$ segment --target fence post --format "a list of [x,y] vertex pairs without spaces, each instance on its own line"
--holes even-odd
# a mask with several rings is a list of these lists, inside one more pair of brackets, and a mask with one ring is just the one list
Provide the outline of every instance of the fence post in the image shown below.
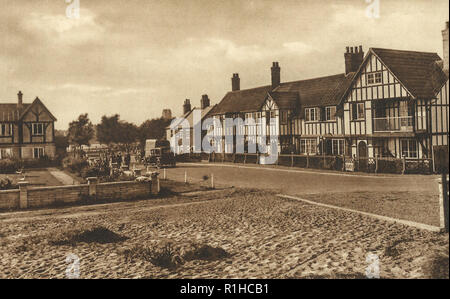
[[91,197],[95,197],[96,195],[98,179],[97,177],[89,177],[87,178],[89,189],[89,196]]
[[405,174],[406,172],[406,158],[404,155],[402,159],[402,164],[403,168],[402,170],[402,174]]
[[246,164],[247,157],[247,153],[244,153],[244,164]]
[[294,158],[293,151],[291,151],[291,167],[295,166],[294,165]]
[[378,173],[378,155],[376,155],[375,158],[375,173]]
[[159,176],[157,172],[153,172],[151,175],[151,193],[152,195],[156,195],[160,193],[160,187]]
[[184,180],[185,184],[187,184],[187,171],[185,171]]
[[447,174],[442,174],[440,179],[438,179],[439,185],[440,207],[440,226],[447,234],[449,231],[449,202],[448,185]]
[[28,185],[29,183],[25,181],[23,181],[18,183],[19,187],[19,207],[20,209],[24,209],[28,208]]
[[307,159],[306,168],[309,168],[309,152],[307,152],[307,156],[306,157]]
[[214,189],[215,189],[214,182],[214,175],[212,172],[211,177],[211,188]]
[[163,179],[166,180],[166,168],[164,168],[163,171]]

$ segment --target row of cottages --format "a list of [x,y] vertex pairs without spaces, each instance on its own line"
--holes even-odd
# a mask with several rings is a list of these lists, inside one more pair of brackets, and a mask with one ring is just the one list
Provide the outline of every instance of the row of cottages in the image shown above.
[[[449,123],[448,21],[443,34],[444,48],[444,61],[435,53],[371,48],[365,56],[362,47],[347,47],[345,54],[345,73],[313,79],[280,83],[280,65],[275,61],[271,68],[271,85],[244,90],[240,90],[240,79],[238,74],[232,74],[232,91],[227,93],[220,103],[210,112],[210,116],[220,121],[223,126],[213,129],[218,139],[217,151],[231,153],[236,151],[236,144],[225,144],[225,135],[235,135],[237,130],[245,134],[245,142],[254,141],[254,135],[277,135],[277,147],[279,153],[342,155],[358,157],[432,158],[433,146],[449,144]],[[256,122],[255,126],[244,126],[224,130],[224,119],[238,117],[244,119],[253,118]],[[270,123],[268,118],[274,118],[276,122]]]
[[[175,119],[173,123],[166,127],[166,139],[171,143],[171,147],[175,154],[180,154],[192,151],[201,152],[201,144],[194,140],[194,129],[196,126],[200,126],[215,106],[211,106],[209,97],[205,93],[200,100],[200,108],[196,107],[192,108],[190,101],[190,99],[186,99],[183,105],[183,117]],[[190,144],[190,149],[183,148],[183,144],[183,140],[189,140],[189,142],[185,142],[184,144]],[[202,130],[201,133],[201,139],[202,141],[207,132]]]
[[23,94],[19,90],[17,103],[0,103],[0,159],[12,158],[25,159],[36,159],[45,156],[52,158],[56,155],[54,122],[57,120],[38,97],[31,104],[27,103],[23,103]]

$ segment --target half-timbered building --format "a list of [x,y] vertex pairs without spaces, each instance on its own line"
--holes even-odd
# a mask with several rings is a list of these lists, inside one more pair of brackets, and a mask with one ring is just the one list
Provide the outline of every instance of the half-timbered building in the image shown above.
[[38,97],[31,104],[27,103],[23,103],[23,95],[19,90],[17,103],[0,103],[0,159],[10,158],[31,159],[36,159],[45,156],[52,158],[56,153],[54,137],[55,137],[54,123],[56,119]]

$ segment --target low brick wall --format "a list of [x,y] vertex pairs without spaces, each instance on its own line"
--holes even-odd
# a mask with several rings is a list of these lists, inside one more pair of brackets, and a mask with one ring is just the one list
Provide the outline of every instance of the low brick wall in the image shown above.
[[156,187],[152,193],[152,182],[143,182],[129,181],[123,182],[101,183],[98,184],[94,181],[89,184],[65,186],[39,187],[31,187],[26,184],[20,184],[18,189],[0,191],[0,210],[10,210],[28,208],[33,208],[49,206],[56,204],[67,204],[85,201],[86,200],[96,201],[111,200],[115,200],[119,199],[128,200],[136,198],[149,196],[153,193],[157,192]]
[[20,194],[18,189],[14,189],[16,190],[6,190],[0,191],[0,209],[13,209],[19,207],[19,194]]

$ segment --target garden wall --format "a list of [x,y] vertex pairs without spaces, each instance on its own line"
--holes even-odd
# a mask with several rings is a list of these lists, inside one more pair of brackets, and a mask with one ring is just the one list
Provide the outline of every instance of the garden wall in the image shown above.
[[159,192],[157,185],[152,186],[152,182],[143,182],[129,181],[123,182],[101,183],[97,184],[95,180],[91,180],[90,184],[65,186],[41,187],[32,187],[24,183],[19,183],[19,189],[0,191],[0,210],[9,210],[50,206],[57,204],[67,204],[80,202],[81,203],[88,201],[100,201],[121,199],[126,200],[149,196],[153,193]]

